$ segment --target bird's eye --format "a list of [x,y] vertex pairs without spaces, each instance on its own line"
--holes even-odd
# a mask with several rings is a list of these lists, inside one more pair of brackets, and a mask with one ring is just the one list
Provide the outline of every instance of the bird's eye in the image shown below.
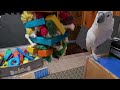
[[110,15],[107,15],[108,18]]

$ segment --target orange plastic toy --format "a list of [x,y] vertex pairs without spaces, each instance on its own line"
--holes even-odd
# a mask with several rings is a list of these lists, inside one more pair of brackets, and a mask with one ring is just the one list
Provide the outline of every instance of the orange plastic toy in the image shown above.
[[0,55],[2,58],[4,56],[1,52]]
[[50,49],[46,50],[38,50],[38,56],[42,57],[46,57],[51,55],[53,53],[53,49]]

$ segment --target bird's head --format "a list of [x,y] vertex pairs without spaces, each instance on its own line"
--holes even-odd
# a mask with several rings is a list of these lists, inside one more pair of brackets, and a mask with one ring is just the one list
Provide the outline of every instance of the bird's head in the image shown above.
[[98,11],[97,16],[97,23],[99,23],[99,24],[107,21],[108,23],[113,17],[113,11]]

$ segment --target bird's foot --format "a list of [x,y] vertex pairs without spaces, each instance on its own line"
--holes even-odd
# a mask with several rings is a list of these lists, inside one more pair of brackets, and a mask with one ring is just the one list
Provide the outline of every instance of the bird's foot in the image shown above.
[[96,54],[95,53],[90,56],[90,57],[97,61],[98,61],[98,58]]

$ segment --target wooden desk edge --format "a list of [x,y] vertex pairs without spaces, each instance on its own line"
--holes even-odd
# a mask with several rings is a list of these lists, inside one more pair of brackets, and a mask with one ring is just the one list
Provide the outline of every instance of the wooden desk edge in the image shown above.
[[[85,67],[84,77],[86,80],[86,74],[88,61],[89,59],[89,61],[94,63],[95,64],[99,67],[103,69],[110,74],[116,79],[120,79],[119,78],[107,69],[103,67],[103,66],[93,59],[89,57],[88,56],[86,60]],[[100,56],[104,56],[105,55],[105,56],[109,54],[102,54],[104,55],[100,55]]]

